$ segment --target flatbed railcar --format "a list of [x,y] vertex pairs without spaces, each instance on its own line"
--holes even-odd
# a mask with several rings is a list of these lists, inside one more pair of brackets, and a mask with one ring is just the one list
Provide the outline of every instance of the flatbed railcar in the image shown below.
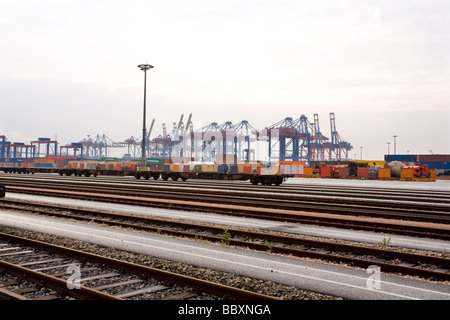
[[175,181],[180,180],[185,181],[189,179],[221,180],[236,180],[249,181],[253,184],[256,185],[260,183],[263,185],[280,185],[290,177],[294,175],[266,175],[256,174],[234,173],[197,172],[169,172],[147,171],[138,172],[135,175],[136,179],[145,178],[143,179],[148,179],[152,178],[156,180],[160,178],[164,180],[171,179]]
[[7,173],[27,174],[44,173],[56,173],[62,176],[84,176],[86,177],[103,175],[108,176],[133,176],[137,179],[149,179],[151,178],[155,180],[161,179],[166,181],[170,179],[174,181],[185,181],[189,179],[222,180],[234,180],[249,181],[254,185],[260,184],[265,185],[271,185],[273,184],[277,186],[281,184],[293,175],[280,174],[272,175],[268,175],[252,173],[228,173],[206,172],[179,172],[157,171],[121,170],[86,169],[60,168],[36,168],[32,167],[28,168],[16,167],[0,167],[0,171]]

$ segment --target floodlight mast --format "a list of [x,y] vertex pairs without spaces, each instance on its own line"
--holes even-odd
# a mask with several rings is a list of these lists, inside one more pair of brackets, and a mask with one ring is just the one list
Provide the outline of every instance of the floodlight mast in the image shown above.
[[143,125],[142,144],[142,148],[141,146],[142,151],[141,160],[143,163],[140,164],[145,167],[146,151],[146,71],[150,69],[155,68],[151,65],[147,64],[141,64],[137,66],[141,69],[140,70],[144,71],[144,92],[143,113]]

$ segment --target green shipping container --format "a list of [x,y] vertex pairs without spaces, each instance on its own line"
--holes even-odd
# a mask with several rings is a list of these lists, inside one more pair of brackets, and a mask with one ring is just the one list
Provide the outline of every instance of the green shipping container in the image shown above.
[[103,162],[117,162],[118,160],[118,158],[116,157],[102,157],[100,160]]
[[150,165],[163,165],[164,163],[164,159],[152,158],[147,158],[146,161],[147,164]]

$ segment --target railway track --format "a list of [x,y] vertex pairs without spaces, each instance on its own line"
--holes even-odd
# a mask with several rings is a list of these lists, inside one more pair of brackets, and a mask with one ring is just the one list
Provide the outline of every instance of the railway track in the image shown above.
[[264,231],[235,228],[230,228],[222,226],[209,226],[190,222],[144,216],[124,214],[113,212],[84,209],[57,204],[53,205],[26,201],[4,200],[1,205],[6,209],[13,210],[28,211],[39,214],[88,222],[93,222],[108,226],[118,226],[129,229],[136,229],[161,234],[207,241],[274,253],[324,260],[339,263],[344,263],[354,266],[365,268],[375,264],[382,268],[386,272],[390,272],[436,280],[446,281],[450,280],[450,258],[432,255],[408,253],[392,250],[385,247],[369,247],[365,245],[353,244],[349,245],[340,243],[296,237],[291,234],[283,234]]
[[56,187],[42,189],[36,186],[32,187],[23,187],[9,186],[10,191],[14,192],[81,199],[86,200],[126,204],[193,211],[213,212],[238,216],[287,222],[299,223],[332,227],[379,232],[420,237],[427,237],[446,240],[450,240],[449,226],[445,224],[403,221],[390,219],[386,220],[381,219],[365,218],[343,214],[331,214],[266,208],[262,206],[256,207],[245,205],[234,205],[186,200],[161,199],[130,195],[126,196],[122,195],[108,194],[103,190],[102,192],[90,190],[84,192],[76,191],[69,191],[67,187],[62,190]]
[[36,188],[60,190],[91,190],[92,192],[122,195],[130,195],[162,199],[186,201],[191,200],[195,197],[195,201],[199,202],[229,204],[244,204],[250,206],[301,211],[352,215],[357,216],[377,217],[407,220],[450,224],[450,193],[435,194],[431,197],[421,197],[416,194],[412,196],[404,192],[400,195],[392,196],[392,190],[375,194],[374,191],[370,191],[373,195],[361,197],[360,193],[354,196],[353,191],[345,190],[337,193],[323,190],[307,191],[301,191],[290,188],[281,188],[275,192],[270,191],[274,189],[244,187],[240,185],[221,184],[227,187],[213,188],[208,184],[204,188],[203,184],[185,185],[176,184],[162,185],[157,182],[144,184],[129,183],[131,179],[113,180],[90,180],[58,179],[54,181],[46,179],[9,178],[0,175],[0,181],[9,186],[26,186]]
[[[90,300],[110,300],[141,299],[150,300],[215,299],[278,300],[273,297],[190,277],[144,266],[47,243],[6,234],[0,232],[0,269],[3,274],[3,289],[0,294],[11,299],[23,299],[38,300],[63,299],[67,296]],[[5,288],[19,285],[25,279],[28,283],[13,292]],[[5,279],[5,274],[16,275]],[[41,295],[43,293],[52,292],[52,294]],[[28,299],[26,295],[32,295]]]
[[[160,187],[164,190],[177,188],[181,189],[202,188],[205,190],[226,190],[243,192],[248,191],[262,193],[275,193],[278,195],[287,194],[325,196],[332,196],[336,198],[357,198],[368,197],[372,199],[437,203],[450,204],[450,191],[428,189],[420,190],[396,187],[389,188],[361,186],[360,187],[324,185],[310,184],[306,183],[291,185],[287,184],[275,187],[271,186],[255,186],[237,181],[203,180],[189,181],[182,183],[178,182],[155,180],[144,181],[136,180],[130,177],[121,177],[120,180],[116,177],[100,176],[96,178],[68,177],[62,177],[55,175],[40,174],[32,177],[37,181],[44,181],[50,178],[55,181],[79,183],[105,183],[116,184],[120,181],[121,184],[125,184],[129,186],[135,185],[141,188],[155,188]],[[30,176],[25,175],[13,176],[0,173],[0,179],[12,178],[19,179],[25,179]]]

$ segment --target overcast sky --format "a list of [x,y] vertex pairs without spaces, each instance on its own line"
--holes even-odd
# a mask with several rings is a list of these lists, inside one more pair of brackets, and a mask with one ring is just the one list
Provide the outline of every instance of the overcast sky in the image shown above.
[[354,146],[349,156],[359,158],[362,149],[364,159],[383,159],[389,148],[393,154],[393,135],[397,135],[397,154],[450,153],[450,1],[446,0],[340,0],[319,1],[305,0],[167,0],[163,1],[111,0],[38,0],[0,1],[0,133],[13,142],[29,142],[40,137],[57,138],[61,145],[104,134],[116,142],[141,135],[144,73],[137,68],[137,64],[148,63],[155,67],[147,73],[147,125],[155,117],[155,125],[151,138],[161,133],[162,122],[170,128],[184,114],[185,121],[192,112],[195,129],[213,122],[220,123],[247,120],[257,129],[263,129],[287,117],[298,118],[304,113],[312,123],[316,112],[319,116],[321,133],[330,138],[329,112],[335,112],[337,130],[342,138]]

